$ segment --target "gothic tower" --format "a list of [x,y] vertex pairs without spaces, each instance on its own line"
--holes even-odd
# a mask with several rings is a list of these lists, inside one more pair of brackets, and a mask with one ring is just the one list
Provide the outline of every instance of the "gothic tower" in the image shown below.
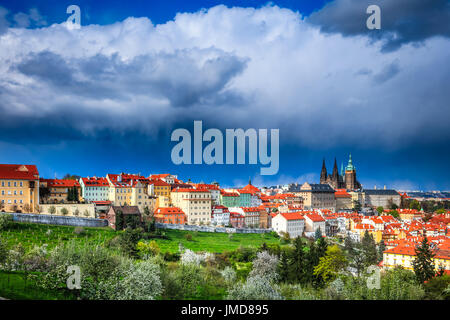
[[352,190],[359,189],[360,185],[356,178],[356,169],[353,164],[351,155],[350,153],[348,163],[345,169],[345,185],[346,189]]
[[327,176],[328,176],[326,167],[325,163],[325,159],[323,159],[323,163],[320,177],[320,184],[326,184],[327,182]]

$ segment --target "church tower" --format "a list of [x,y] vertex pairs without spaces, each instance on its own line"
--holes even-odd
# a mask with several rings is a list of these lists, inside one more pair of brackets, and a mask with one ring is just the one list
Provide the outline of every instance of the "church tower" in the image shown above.
[[356,169],[352,162],[352,157],[350,153],[348,163],[345,169],[345,185],[346,189],[353,190],[361,188],[356,178]]
[[327,176],[328,176],[326,167],[325,163],[325,159],[323,159],[323,163],[321,172],[320,177],[320,184],[326,184],[327,182]]

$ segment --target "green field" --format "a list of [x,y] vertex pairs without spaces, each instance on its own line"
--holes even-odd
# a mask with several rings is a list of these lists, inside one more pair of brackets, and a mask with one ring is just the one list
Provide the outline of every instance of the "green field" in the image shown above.
[[[79,235],[74,233],[75,227],[37,224],[27,223],[14,223],[10,229],[0,233],[0,237],[11,246],[21,243],[25,250],[32,249],[35,245],[40,246],[47,244],[49,249],[53,248],[57,245],[72,240],[81,246],[103,245],[109,240],[118,235],[119,233],[107,227],[103,228],[84,228],[85,232]],[[173,253],[178,251],[179,243],[182,243],[184,247],[196,251],[206,251],[218,253],[228,250],[232,250],[236,249],[240,246],[249,247],[258,247],[264,242],[270,244],[281,243],[278,238],[270,234],[233,234],[231,240],[228,234],[220,233],[197,232],[165,229],[161,232],[170,239],[155,239],[163,253],[168,251]],[[186,234],[191,234],[193,240],[189,241],[185,238]]]
[[37,300],[71,300],[76,298],[70,295],[65,295],[61,292],[46,290],[38,286],[30,280],[26,281],[26,277],[23,272],[10,272],[0,271],[0,297],[16,300],[30,300],[28,299]]
[[0,232],[0,237],[10,245],[13,246],[20,243],[26,250],[32,249],[35,245],[40,246],[44,244],[48,244],[48,249],[53,249],[57,244],[62,244],[72,239],[81,246],[102,245],[108,240],[112,238],[117,234],[111,228],[84,228],[85,232],[82,234],[78,235],[74,233],[75,227],[69,226],[62,226],[26,223],[13,223],[12,227],[5,231]]
[[[196,251],[206,251],[216,253],[220,253],[227,250],[228,251],[234,250],[241,246],[246,247],[252,247],[256,248],[260,246],[265,242],[268,244],[280,244],[280,239],[270,234],[233,234],[231,241],[228,234],[222,233],[196,232],[177,230],[171,230],[167,229],[162,231],[171,240],[157,239],[156,240],[162,252],[168,251],[173,253],[178,251],[178,244],[182,243],[184,247]],[[188,241],[185,237],[186,234],[192,234],[192,241]]]

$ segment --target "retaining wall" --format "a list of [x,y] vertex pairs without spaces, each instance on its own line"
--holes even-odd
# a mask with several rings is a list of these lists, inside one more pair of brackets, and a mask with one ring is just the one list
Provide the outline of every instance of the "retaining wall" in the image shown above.
[[267,229],[245,228],[232,228],[220,227],[204,226],[190,225],[174,224],[156,223],[156,228],[167,229],[183,230],[190,231],[209,232],[230,233],[268,233],[274,231],[271,229]]
[[108,226],[108,221],[104,219],[85,218],[68,216],[47,215],[43,214],[33,214],[11,213],[0,213],[3,214],[9,214],[13,216],[13,221],[31,223],[47,224],[58,225],[77,226],[86,227],[104,227]]

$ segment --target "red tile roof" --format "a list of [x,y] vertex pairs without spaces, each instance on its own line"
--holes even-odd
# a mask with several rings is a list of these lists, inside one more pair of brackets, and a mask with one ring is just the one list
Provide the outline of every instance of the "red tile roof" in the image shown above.
[[92,177],[88,178],[82,178],[82,180],[85,186],[88,187],[104,187],[109,186],[109,184],[106,178],[100,177]]
[[67,179],[40,179],[40,182],[45,182],[47,183],[47,187],[57,188],[58,187],[67,188],[76,186],[77,187],[81,186],[77,180]]
[[292,212],[294,213],[280,213],[280,215],[284,217],[287,220],[303,220],[305,219],[301,214],[297,212]]
[[27,180],[37,180],[39,177],[39,173],[36,166],[34,165],[7,164],[0,164],[0,179],[4,179]]
[[316,213],[312,213],[314,214],[307,214],[306,217],[307,217],[314,222],[319,222],[326,221],[323,218],[323,217]]
[[185,214],[180,208],[176,207],[159,207],[154,211],[156,215],[157,214],[166,215],[173,214]]

